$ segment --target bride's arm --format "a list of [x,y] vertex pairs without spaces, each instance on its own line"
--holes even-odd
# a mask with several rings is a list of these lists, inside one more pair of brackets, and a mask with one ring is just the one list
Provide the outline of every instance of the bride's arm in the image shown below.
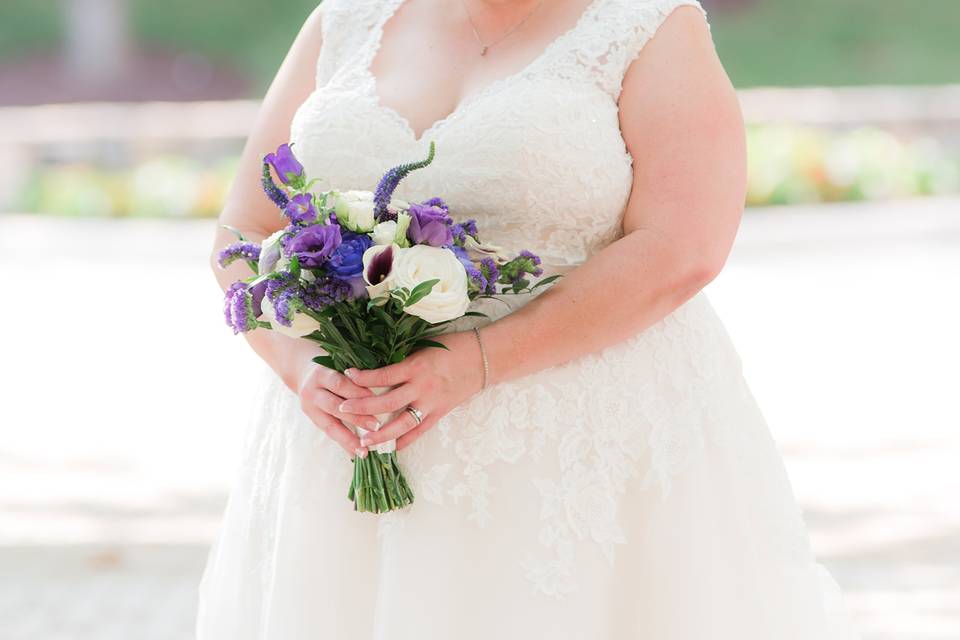
[[[627,70],[619,103],[621,131],[633,160],[633,187],[623,221],[624,235],[562,278],[531,302],[481,330],[489,362],[491,384],[511,380],[594,352],[636,335],[670,313],[710,282],[723,267],[736,234],[744,204],[746,177],[745,133],[737,96],[717,57],[706,22],[693,7],[679,7],[664,23]],[[346,409],[369,411],[392,410],[411,402],[428,416],[421,425],[397,441],[400,448],[435,423],[437,419],[478,390],[481,379],[478,347],[472,333],[462,332],[442,337],[451,350],[426,349],[399,364],[352,375],[360,384],[405,384],[385,396],[348,402]],[[373,443],[399,436],[410,424],[394,422],[372,438]]]
[[633,187],[623,221],[624,235],[559,281],[536,299],[483,331],[493,383],[528,374],[625,340],[659,321],[703,288],[720,272],[731,248],[743,209],[746,185],[746,157],[743,121],[736,94],[718,59],[702,14],[690,7],[681,7],[663,24],[626,73],[619,105],[621,130],[633,160]]
[[[315,69],[322,45],[321,28],[321,12],[318,6],[305,22],[267,91],[240,158],[238,170],[220,215],[210,259],[210,265],[221,288],[225,291],[232,283],[251,274],[242,260],[222,270],[217,263],[219,251],[236,240],[236,236],[219,225],[227,225],[241,230],[248,239],[258,242],[284,226],[281,214],[261,191],[261,159],[264,154],[289,141],[290,125],[296,109],[315,90]],[[344,397],[362,397],[372,395],[369,390],[354,384],[337,372],[314,364],[310,360],[319,353],[318,347],[310,341],[292,338],[273,331],[257,329],[243,334],[251,347],[277,374],[288,388],[299,394],[306,414],[322,429],[352,454],[359,442],[356,436],[334,417],[346,417],[336,411],[336,405]],[[355,423],[372,422],[372,416],[351,416]]]

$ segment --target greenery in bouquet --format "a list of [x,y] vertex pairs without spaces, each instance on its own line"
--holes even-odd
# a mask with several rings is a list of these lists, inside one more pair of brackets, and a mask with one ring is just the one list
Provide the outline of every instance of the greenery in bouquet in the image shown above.
[[[435,144],[431,142],[426,160],[399,165],[386,172],[375,190],[316,191],[289,143],[263,158],[262,182],[265,193],[281,211],[286,226],[258,243],[247,240],[239,230],[231,229],[240,240],[222,250],[218,260],[222,268],[242,259],[254,274],[229,286],[224,299],[224,318],[235,333],[264,328],[316,342],[323,351],[314,361],[341,372],[349,368],[370,369],[396,363],[420,348],[447,348],[433,338],[459,317],[484,315],[469,309],[471,302],[481,297],[527,293],[554,280],[559,276],[543,277],[540,258],[526,249],[513,257],[496,245],[481,241],[475,219],[455,222],[441,197],[411,203],[392,197],[399,183],[409,172],[426,167],[435,159]],[[357,511],[385,512],[412,504],[414,496],[398,464],[394,441],[375,446],[366,457],[354,456],[354,475],[347,495]]]

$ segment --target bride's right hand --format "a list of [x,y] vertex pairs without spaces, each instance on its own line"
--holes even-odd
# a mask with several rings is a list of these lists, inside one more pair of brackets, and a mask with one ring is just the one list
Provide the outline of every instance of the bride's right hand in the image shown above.
[[369,388],[355,384],[344,375],[330,368],[311,362],[301,371],[297,392],[301,402],[301,408],[317,427],[345,449],[349,455],[367,456],[367,448],[360,445],[358,436],[345,425],[344,421],[372,430],[379,428],[380,424],[374,416],[343,413],[336,408],[347,398],[360,398],[375,395]]

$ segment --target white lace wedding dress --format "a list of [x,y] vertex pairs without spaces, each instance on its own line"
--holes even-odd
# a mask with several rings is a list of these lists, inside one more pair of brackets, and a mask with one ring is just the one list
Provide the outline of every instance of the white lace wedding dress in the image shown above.
[[[353,467],[348,456],[301,413],[297,399],[267,368],[256,414],[247,431],[241,466],[199,589],[198,640],[836,640],[853,638],[836,584],[815,560],[781,460],[744,378],[737,353],[703,291],[655,325],[626,341],[575,361],[486,389],[398,455],[416,497],[413,506],[380,516],[355,512],[346,496]],[[369,67],[385,24],[403,0],[325,0],[322,6],[324,35],[315,91],[296,113],[290,137],[310,176],[324,178],[321,187],[373,189],[387,167],[424,157],[430,140],[437,141],[436,161],[404,179],[396,195],[406,200],[442,195],[457,218],[477,218],[482,237],[515,250],[528,248],[544,257],[548,273],[574,268],[620,235],[620,220],[631,189],[631,160],[619,131],[617,99],[625,69],[674,8],[695,0],[594,0],[576,23],[522,70],[495,82],[417,138],[408,121],[379,102]],[[482,309],[496,319],[531,298],[509,297],[510,306],[486,301]]]

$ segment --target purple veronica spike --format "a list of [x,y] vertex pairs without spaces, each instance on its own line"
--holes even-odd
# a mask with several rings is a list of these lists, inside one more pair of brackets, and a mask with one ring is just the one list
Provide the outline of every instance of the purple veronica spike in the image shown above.
[[414,244],[425,244],[437,247],[447,246],[453,244],[454,236],[451,226],[452,220],[447,212],[439,207],[415,203],[410,205],[408,212],[411,218],[406,237]]
[[284,213],[290,220],[294,224],[307,224],[316,222],[318,219],[318,212],[314,202],[313,194],[308,193],[295,196],[289,200],[289,202],[284,209]]
[[264,162],[270,164],[276,172],[281,181],[285,184],[296,182],[298,178],[302,178],[304,173],[304,168],[294,155],[290,144],[282,144],[278,149],[276,153],[267,154],[264,158]]
[[433,161],[435,153],[435,143],[431,141],[427,158],[419,162],[402,164],[388,170],[381,179],[376,189],[374,197],[375,208],[374,212],[377,221],[382,221],[395,219],[396,215],[389,212],[387,206],[390,202],[393,194],[401,180],[412,171],[428,166]]
[[289,199],[286,193],[278,186],[274,183],[269,164],[264,162],[262,168],[262,183],[263,189],[268,197],[278,208],[283,209],[288,205]]
[[219,253],[218,259],[218,263],[221,268],[225,268],[238,259],[243,259],[252,262],[258,262],[260,255],[260,246],[249,242],[237,242],[228,246]]

